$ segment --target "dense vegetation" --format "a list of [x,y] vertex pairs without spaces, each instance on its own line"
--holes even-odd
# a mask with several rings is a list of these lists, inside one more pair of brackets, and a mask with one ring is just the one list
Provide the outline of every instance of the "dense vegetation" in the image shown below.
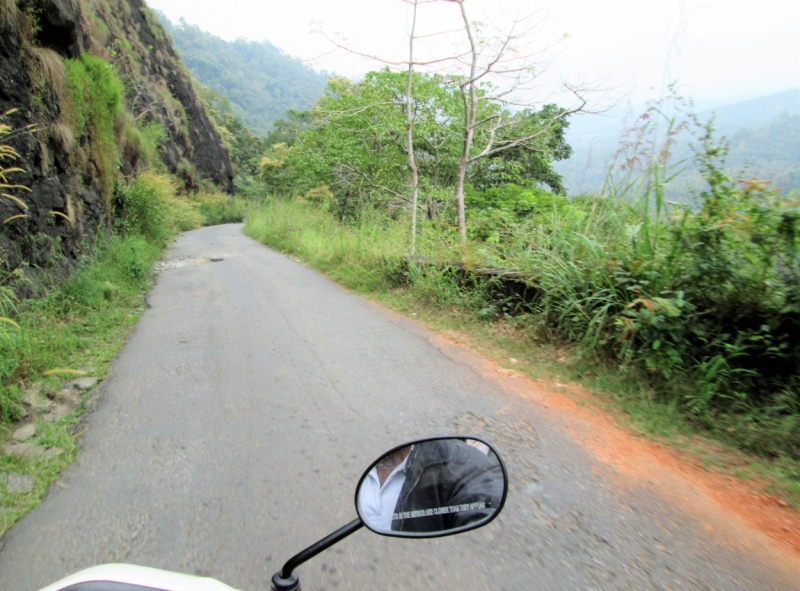
[[234,183],[240,190],[252,183],[258,177],[259,165],[267,144],[263,138],[251,132],[235,114],[230,100],[195,81],[195,85],[206,112],[213,121],[228,149],[234,174]]
[[[397,95],[403,75],[378,72],[355,84],[334,79],[312,112],[280,123],[261,165],[262,178],[273,197],[248,216],[246,232],[264,242],[300,256],[356,289],[411,289],[434,306],[457,306],[487,320],[513,318],[515,328],[532,338],[571,344],[596,363],[615,365],[654,402],[681,414],[689,423],[747,450],[773,457],[800,458],[800,200],[780,193],[761,180],[736,181],[725,174],[727,149],[716,141],[712,123],[670,118],[661,105],[654,105],[638,120],[624,146],[624,157],[603,194],[564,198],[551,163],[568,149],[558,127],[539,150],[470,169],[467,199],[469,243],[462,244],[455,233],[451,185],[453,162],[449,124],[459,119],[458,108],[449,109],[446,81],[419,75],[414,130],[426,221],[420,228],[417,251],[428,259],[421,267],[408,257],[408,170],[401,140],[404,123]],[[671,156],[677,137],[691,127],[697,139],[694,161],[703,183],[691,207],[667,202],[668,185],[677,181]],[[453,263],[469,268],[499,267],[525,272],[541,295],[531,303],[512,297],[498,299],[491,282],[453,272]]]
[[[277,195],[300,195],[319,202],[344,218],[357,219],[364,210],[378,205],[393,210],[408,202],[408,169],[405,138],[406,120],[403,110],[407,74],[385,71],[368,73],[358,84],[338,77],[328,82],[325,93],[309,113],[290,113],[290,118],[276,122],[276,129],[267,139],[269,147],[261,163],[261,176],[269,191]],[[413,139],[420,176],[419,192],[429,221],[439,221],[439,212],[451,201],[463,136],[463,110],[456,85],[441,76],[416,73],[414,77]],[[559,193],[563,191],[561,179],[552,168],[552,161],[568,157],[570,151],[564,140],[564,132],[568,126],[566,119],[552,120],[552,114],[558,112],[557,105],[547,105],[538,111],[527,110],[512,114],[526,130],[541,128],[542,134],[535,146],[519,147],[482,160],[469,170],[469,193],[480,193],[512,183],[534,191],[542,184]],[[481,107],[480,118],[490,121],[506,111],[498,105],[488,104]],[[478,130],[475,151],[482,151],[491,131]]]
[[232,42],[228,42],[183,21],[174,26],[163,14],[159,16],[169,32],[186,65],[192,73],[195,79],[215,92],[230,99],[233,113],[254,133],[263,135],[270,131],[272,123],[283,116],[288,109],[307,109],[319,98],[327,77],[325,73],[318,73],[303,64],[301,60],[289,56],[268,42],[254,42],[241,39]]

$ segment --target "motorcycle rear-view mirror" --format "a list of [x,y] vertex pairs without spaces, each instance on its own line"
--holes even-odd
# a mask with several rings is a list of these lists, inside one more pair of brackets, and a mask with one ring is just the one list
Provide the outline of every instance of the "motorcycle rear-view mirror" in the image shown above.
[[411,538],[428,538],[455,534],[484,526],[495,518],[503,507],[507,493],[507,472],[497,450],[483,438],[472,436],[446,436],[416,440],[397,446],[372,463],[358,483],[355,500],[358,518],[318,541],[289,559],[281,570],[272,575],[271,591],[301,591],[296,568],[364,526],[381,535]]
[[356,509],[361,520],[367,528],[378,534],[399,537],[435,537],[459,533],[487,525],[498,515],[504,504],[507,492],[507,474],[503,462],[494,447],[480,437],[440,437],[423,439],[407,443],[393,449],[372,463],[361,478],[356,490]]

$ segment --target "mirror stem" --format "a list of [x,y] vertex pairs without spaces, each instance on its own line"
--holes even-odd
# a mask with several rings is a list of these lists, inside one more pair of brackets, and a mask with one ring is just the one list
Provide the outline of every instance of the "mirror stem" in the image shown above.
[[283,567],[279,574],[281,579],[290,579],[294,570],[300,565],[356,531],[364,526],[360,518],[356,519],[322,539],[299,553],[290,559]]

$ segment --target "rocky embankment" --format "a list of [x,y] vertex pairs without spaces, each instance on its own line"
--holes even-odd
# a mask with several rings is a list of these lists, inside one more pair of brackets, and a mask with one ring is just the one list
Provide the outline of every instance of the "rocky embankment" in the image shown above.
[[[0,451],[2,455],[21,460],[36,460],[65,453],[63,449],[57,446],[45,446],[40,443],[33,443],[37,435],[37,420],[40,426],[44,423],[53,422],[70,415],[82,401],[86,406],[89,397],[99,381],[97,377],[86,375],[73,380],[57,391],[44,393],[40,384],[35,384],[27,389],[23,398],[24,418],[15,425],[11,435]],[[5,485],[5,492],[9,495],[30,493],[36,485],[36,474],[0,471],[0,485]],[[93,369],[87,368],[84,373],[91,373]],[[0,502],[0,512],[5,510]]]
[[[25,171],[12,174],[12,182],[30,189],[14,191],[16,199],[0,198],[0,263],[10,270],[26,263],[45,266],[55,251],[69,258],[80,256],[100,225],[112,220],[114,183],[136,174],[142,168],[149,145],[159,153],[159,167],[181,178],[189,190],[212,185],[222,191],[232,192],[232,171],[227,150],[193,89],[191,79],[159,21],[142,0],[0,0],[0,114],[13,110],[3,120],[15,130],[5,140],[20,156],[10,164]],[[103,125],[111,110],[110,121]]]

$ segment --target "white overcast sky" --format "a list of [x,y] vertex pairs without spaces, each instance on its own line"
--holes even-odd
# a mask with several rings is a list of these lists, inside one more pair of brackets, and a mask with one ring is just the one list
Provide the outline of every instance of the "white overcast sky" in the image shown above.
[[[702,100],[756,96],[800,86],[800,0],[547,0],[543,2],[512,0],[466,0],[473,19],[501,23],[504,15],[528,14],[539,8],[545,11],[542,38],[569,35],[557,62],[558,74],[566,79],[606,80],[608,85],[623,85],[631,91],[631,100],[638,102],[659,94],[663,81],[678,78],[684,92]],[[409,11],[400,0],[146,0],[150,6],[165,13],[173,22],[181,18],[229,41],[241,37],[256,41],[265,40],[318,68],[357,78],[375,66],[367,61],[350,57],[330,58],[330,46],[321,35],[312,33],[315,27],[342,36],[363,52],[402,58],[407,45]],[[455,4],[441,2],[420,13],[421,25],[428,31],[447,29],[457,16]]]

